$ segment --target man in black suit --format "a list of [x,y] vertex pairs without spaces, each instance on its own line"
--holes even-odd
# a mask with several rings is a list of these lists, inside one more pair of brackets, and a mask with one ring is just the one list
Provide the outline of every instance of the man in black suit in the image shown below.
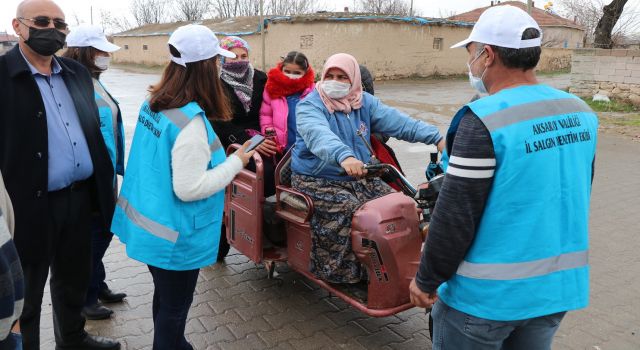
[[92,80],[87,70],[75,61],[54,56],[63,46],[67,30],[63,11],[51,0],[25,0],[18,7],[16,17],[12,22],[14,30],[20,38],[19,45],[0,58],[0,170],[5,178],[6,186],[14,205],[15,217],[15,242],[24,272],[25,288],[25,306],[20,320],[24,349],[39,349],[39,331],[42,296],[48,274],[51,269],[50,285],[56,345],[56,349],[120,349],[120,343],[108,339],[90,335],[84,331],[85,319],[81,315],[90,278],[91,258],[90,218],[92,211],[100,213],[105,230],[109,228],[115,203],[112,187],[113,171],[106,147],[100,133]]

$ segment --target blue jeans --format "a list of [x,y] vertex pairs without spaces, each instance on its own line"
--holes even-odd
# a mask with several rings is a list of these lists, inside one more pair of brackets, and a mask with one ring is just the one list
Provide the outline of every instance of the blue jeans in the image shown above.
[[154,330],[153,350],[193,350],[193,348],[186,339],[184,334],[187,317],[193,298],[199,272],[199,269],[182,271],[177,271],[167,270],[149,265],[147,265],[152,275],[154,284],[154,290],[152,307]]
[[433,333],[433,350],[547,350],[551,349],[551,344],[555,333],[566,312],[558,313],[519,321],[495,321],[474,317],[450,307],[438,299],[432,310],[432,314],[434,326]]
[[22,350],[22,338],[21,334],[17,333],[10,332],[8,336],[4,340],[0,340],[0,350]]

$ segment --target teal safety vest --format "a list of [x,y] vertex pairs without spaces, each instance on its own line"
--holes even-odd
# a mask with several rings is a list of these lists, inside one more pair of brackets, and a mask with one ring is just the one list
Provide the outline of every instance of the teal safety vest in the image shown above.
[[[114,170],[114,181],[115,179],[115,174],[124,175],[124,129],[121,114],[119,106],[117,112],[117,130],[114,130],[113,115],[111,108],[103,96],[102,96],[95,90],[95,100],[98,107],[100,122],[100,129],[108,151]],[[110,97],[117,106],[118,102],[110,95],[105,97]],[[103,88],[105,92],[107,91],[99,81],[98,82]]]
[[[216,261],[219,242],[224,199],[224,189],[205,199],[189,202],[181,201],[173,192],[171,164],[171,151],[179,133],[194,117],[206,118],[203,111],[196,102],[192,102],[178,109],[165,110],[158,113],[151,111],[147,100],[141,107],[130,151],[125,175],[113,219],[111,230],[125,244],[128,256],[143,263],[164,269],[181,271],[195,269],[212,264]],[[211,151],[210,169],[225,161],[226,155],[218,137],[205,118],[208,140]]]
[[[447,138],[453,138],[461,119],[469,108],[477,115],[490,132],[495,152],[495,168],[493,185],[473,242],[454,276],[438,288],[439,296],[448,306],[477,317],[500,321],[521,320],[586,307],[589,293],[588,242],[588,225],[592,170],[595,153],[598,122],[597,117],[583,101],[572,95],[541,84],[507,89],[469,104],[462,108],[453,119]],[[446,174],[465,176],[464,162],[453,157],[449,159]]]

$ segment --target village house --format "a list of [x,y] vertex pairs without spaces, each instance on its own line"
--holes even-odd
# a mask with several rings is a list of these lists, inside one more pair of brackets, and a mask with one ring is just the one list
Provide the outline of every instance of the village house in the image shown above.
[[[541,9],[534,6],[531,10],[531,15],[539,25],[543,32],[543,37],[542,46],[545,47],[574,49],[584,47],[585,33],[585,28],[577,23],[573,20],[566,19],[552,12]],[[492,1],[489,6],[475,9],[471,11],[456,15],[449,18],[450,20],[457,21],[471,22],[475,23],[483,12],[488,8],[492,6],[510,5],[518,7],[526,11],[528,6],[525,2],[515,1]]]
[[[319,70],[328,56],[340,52],[346,52],[355,56],[360,63],[367,66],[376,79],[392,79],[408,77],[425,77],[439,75],[466,74],[467,54],[461,50],[448,47],[467,38],[477,17],[440,19],[416,17],[382,16],[342,12],[338,13],[319,13],[297,16],[270,16],[265,19],[265,56],[266,70],[275,65],[281,57],[291,50],[301,51],[309,57],[312,66]],[[114,43],[123,48],[114,54],[114,61],[150,65],[165,65],[168,61],[167,39],[171,33],[186,22],[148,25],[113,35]],[[259,17],[239,17],[228,19],[210,19],[197,22],[212,29],[220,38],[226,35],[239,35],[252,46],[251,59],[254,66],[261,69],[262,57],[261,47],[262,43],[259,27]],[[542,70],[568,69],[571,61],[571,48],[576,47],[573,42],[582,40],[577,25],[569,26],[570,21],[563,19],[565,26],[558,26],[560,33],[577,31],[575,38],[568,36],[566,40],[573,40],[571,45],[564,45],[563,39],[545,49],[538,68]],[[556,30],[556,25],[545,26],[550,20],[543,10],[536,9],[533,16],[542,19],[543,31]]]

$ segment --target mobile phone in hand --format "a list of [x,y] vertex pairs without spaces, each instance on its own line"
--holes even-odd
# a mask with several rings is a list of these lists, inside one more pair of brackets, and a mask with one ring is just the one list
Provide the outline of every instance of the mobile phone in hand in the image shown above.
[[257,147],[263,142],[264,142],[266,138],[262,135],[258,134],[255,134],[250,140],[251,143],[245,151],[245,153],[247,153],[254,150]]

